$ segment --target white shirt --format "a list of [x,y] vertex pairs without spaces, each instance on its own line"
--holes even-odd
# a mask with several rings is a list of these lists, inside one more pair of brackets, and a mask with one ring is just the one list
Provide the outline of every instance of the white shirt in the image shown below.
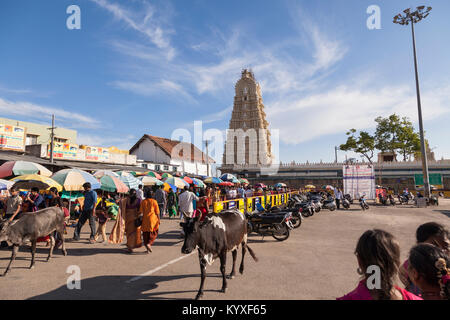
[[144,194],[143,190],[139,189],[136,191],[137,198],[141,199],[139,200],[144,200],[145,198],[144,199]]
[[181,211],[186,217],[191,218],[192,218],[193,212],[194,212],[193,205],[193,200],[198,201],[199,199],[195,194],[189,191],[184,191],[184,192],[180,194],[178,198],[179,200],[178,204]]

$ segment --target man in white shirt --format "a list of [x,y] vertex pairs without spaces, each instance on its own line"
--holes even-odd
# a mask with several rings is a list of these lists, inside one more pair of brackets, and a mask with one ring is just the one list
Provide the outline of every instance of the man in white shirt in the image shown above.
[[[188,190],[188,187],[184,187],[184,189],[180,195],[178,197],[178,201],[179,209],[183,216],[186,223],[191,219],[192,219],[194,211],[193,204],[193,200],[197,201],[200,199],[194,193]],[[181,230],[181,235],[184,236],[184,230]]]
[[143,189],[142,191],[143,186],[141,184],[140,186],[139,184],[138,189],[136,192],[137,198],[139,198],[142,202],[145,199]]

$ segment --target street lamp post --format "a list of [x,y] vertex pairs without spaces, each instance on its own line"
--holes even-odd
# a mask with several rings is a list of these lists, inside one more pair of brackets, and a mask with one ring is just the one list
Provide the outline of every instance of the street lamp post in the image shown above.
[[430,189],[427,158],[423,126],[421,104],[419,83],[418,76],[418,71],[416,49],[414,28],[414,24],[419,22],[423,19],[427,17],[432,9],[431,7],[420,6],[413,12],[409,9],[404,10],[405,15],[399,14],[394,17],[394,23],[402,25],[407,25],[411,23],[413,46],[416,86],[416,88],[418,109],[419,125],[421,145],[421,149],[422,165],[424,185],[424,196],[429,199],[430,195]]

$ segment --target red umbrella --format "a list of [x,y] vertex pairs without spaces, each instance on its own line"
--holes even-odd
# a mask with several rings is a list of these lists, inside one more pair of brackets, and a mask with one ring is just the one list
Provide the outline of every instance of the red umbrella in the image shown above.
[[184,180],[190,184],[193,184],[193,180],[187,176],[183,177],[183,179]]
[[233,186],[235,185],[231,182],[226,181],[226,182],[219,183],[219,186]]

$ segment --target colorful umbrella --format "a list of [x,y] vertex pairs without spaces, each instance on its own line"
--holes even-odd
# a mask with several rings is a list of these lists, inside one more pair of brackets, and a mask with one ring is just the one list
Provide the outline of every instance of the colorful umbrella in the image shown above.
[[169,178],[173,178],[173,176],[171,174],[167,173],[163,173],[161,177],[163,178],[161,179]]
[[257,185],[256,183],[256,187],[263,188],[267,188],[267,186],[266,185],[262,183],[258,183]]
[[334,190],[334,187],[330,185],[325,185],[327,186],[323,186],[322,189],[329,190]]
[[138,186],[143,184],[141,181],[130,174],[125,174],[123,175],[122,175],[118,178],[130,189],[138,189]]
[[206,183],[219,184],[223,182],[220,178],[214,177],[209,177],[205,179],[204,178],[204,183]]
[[244,184],[249,184],[249,181],[248,180],[244,178],[240,178],[239,181],[239,183]]
[[0,179],[0,190],[9,190],[12,186],[15,183],[7,180]]
[[317,188],[313,185],[306,185],[305,188],[308,189],[314,189]]
[[233,183],[228,181],[223,181],[225,182],[219,183],[219,186],[233,186],[234,184]]
[[119,178],[119,175],[116,173],[110,170],[98,170],[92,175],[97,178],[99,178],[98,179],[103,177],[104,176],[111,176],[117,178]]
[[59,183],[66,191],[79,191],[83,190],[83,184],[87,182],[91,184],[91,189],[100,189],[101,185],[99,181],[92,175],[85,171],[77,169],[64,169],[55,173],[52,177],[52,179]]
[[161,175],[158,174],[158,173],[151,171],[150,170],[147,174],[147,176],[150,176],[155,178],[159,180],[163,179],[162,178]]
[[278,188],[279,187],[286,187],[286,184],[284,183],[278,183],[274,186]]
[[221,180],[226,181],[232,182],[235,183],[239,183],[239,181],[234,175],[227,173],[228,174],[223,174],[220,178]]
[[100,178],[101,187],[100,189],[108,192],[127,193],[129,189],[120,179],[112,176],[104,175],[104,176]]
[[138,178],[143,184],[145,186],[161,185],[165,184],[163,182],[154,177],[150,176],[144,176],[139,178]]
[[39,174],[48,177],[52,176],[52,172],[43,166],[39,164],[33,162],[23,161],[7,161],[0,166],[0,178],[15,176],[25,175],[32,174]]
[[22,175],[11,179],[11,181],[14,182],[14,186],[20,189],[31,189],[36,187],[40,190],[47,190],[53,187],[57,188],[58,192],[62,192],[63,188],[58,182],[50,178],[41,175],[34,174]]
[[189,182],[188,184],[185,180],[175,177],[168,177],[163,180],[163,182],[176,186],[178,188],[184,188],[185,186],[189,187]]
[[169,192],[170,187],[175,193],[177,191],[177,187],[173,185],[168,183],[164,183],[163,185],[163,189],[167,192]]
[[206,188],[206,186],[201,180],[196,178],[192,178],[193,184],[198,187],[201,188]]
[[193,184],[193,181],[190,177],[186,176],[184,178],[183,176],[183,181],[184,179],[187,183],[192,184]]

